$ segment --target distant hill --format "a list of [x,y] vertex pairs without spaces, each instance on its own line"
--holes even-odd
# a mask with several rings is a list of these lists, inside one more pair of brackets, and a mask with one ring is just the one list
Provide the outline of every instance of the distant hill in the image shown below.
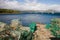
[[59,13],[60,14],[60,12],[57,12],[59,11],[48,9],[50,10],[43,10],[45,11],[41,10],[26,10],[20,11],[22,10],[18,10],[6,9],[1,9],[0,7],[0,14],[15,14],[26,13],[50,13],[54,14]]
[[17,10],[7,9],[0,9],[0,14],[17,14],[21,12]]

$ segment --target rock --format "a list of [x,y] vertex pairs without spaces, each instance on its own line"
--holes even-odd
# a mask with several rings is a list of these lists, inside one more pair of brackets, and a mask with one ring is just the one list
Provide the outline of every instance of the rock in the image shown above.
[[14,19],[10,21],[12,22],[11,23],[10,26],[13,27],[17,27],[19,24],[19,19]]
[[37,29],[35,32],[35,36],[34,40],[51,40],[49,38],[52,36],[49,30],[45,29],[45,25],[40,24],[40,29]]
[[6,24],[7,23],[0,22],[0,31],[1,31],[5,30]]

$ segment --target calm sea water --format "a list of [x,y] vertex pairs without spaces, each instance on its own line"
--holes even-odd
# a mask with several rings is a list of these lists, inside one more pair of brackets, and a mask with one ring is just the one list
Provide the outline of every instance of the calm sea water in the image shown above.
[[4,22],[8,24],[10,23],[12,19],[20,19],[20,23],[21,22],[23,26],[27,26],[32,22],[38,22],[46,24],[49,24],[51,19],[54,18],[60,18],[60,14],[43,14],[45,13],[41,14],[37,13],[32,14],[31,12],[31,14],[27,13],[22,13],[24,14],[11,14],[13,15],[9,14],[4,14],[6,15],[2,14],[4,15],[0,14],[0,22]]

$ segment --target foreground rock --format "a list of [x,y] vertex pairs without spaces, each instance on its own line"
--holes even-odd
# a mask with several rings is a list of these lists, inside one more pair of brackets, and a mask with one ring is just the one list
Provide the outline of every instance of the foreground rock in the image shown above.
[[50,37],[53,37],[53,35],[51,35],[51,32],[49,30],[45,29],[45,25],[44,24],[40,24],[40,26],[39,31],[38,29],[35,33],[35,34],[34,38],[35,36],[34,40],[50,40]]

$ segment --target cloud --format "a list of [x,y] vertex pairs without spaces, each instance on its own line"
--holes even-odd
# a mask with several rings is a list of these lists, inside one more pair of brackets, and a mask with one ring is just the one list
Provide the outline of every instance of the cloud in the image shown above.
[[19,2],[16,0],[0,0],[0,8],[12,9],[23,10],[46,10],[50,9],[53,10],[60,11],[60,5],[56,4],[53,4],[49,5],[49,4],[37,3],[37,0],[25,0],[25,2],[23,3]]
[[13,1],[9,0],[5,0],[4,2],[4,0],[0,2],[0,7],[8,9],[14,9],[18,8],[16,9],[20,8],[19,5],[20,7],[20,3],[18,1],[14,0]]
[[60,5],[54,4],[56,5],[52,5],[48,7],[53,10],[60,11]]

